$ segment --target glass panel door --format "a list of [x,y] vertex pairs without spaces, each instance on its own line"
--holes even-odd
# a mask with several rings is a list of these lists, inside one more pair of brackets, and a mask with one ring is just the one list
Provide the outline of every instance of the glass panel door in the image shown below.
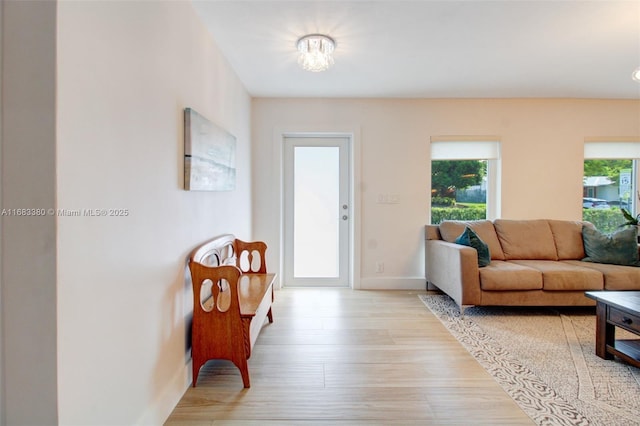
[[348,139],[343,137],[330,138],[303,137],[285,139],[285,205],[284,286],[347,286],[349,271],[349,233],[350,211],[349,204]]

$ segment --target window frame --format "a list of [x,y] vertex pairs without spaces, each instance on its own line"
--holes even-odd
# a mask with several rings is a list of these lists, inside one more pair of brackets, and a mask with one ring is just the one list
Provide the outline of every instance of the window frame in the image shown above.
[[611,137],[607,138],[586,138],[584,142],[583,161],[583,166],[585,160],[618,160],[623,159],[628,160],[632,160],[632,172],[634,179],[632,190],[633,194],[631,197],[631,214],[635,216],[640,213],[638,210],[639,205],[638,194],[640,190],[640,178],[638,175],[640,160],[640,137]]
[[[500,217],[501,211],[501,143],[500,138],[493,136],[432,136],[430,140],[430,150],[429,173],[430,179],[429,194],[431,190],[431,178],[432,162],[440,160],[487,160],[487,186],[486,219],[494,220]],[[428,220],[431,224],[431,197],[429,197],[428,206]]]

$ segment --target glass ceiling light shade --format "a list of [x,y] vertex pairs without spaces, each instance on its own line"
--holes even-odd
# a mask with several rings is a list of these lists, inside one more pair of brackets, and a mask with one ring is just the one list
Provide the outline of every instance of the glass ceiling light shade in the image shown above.
[[638,82],[640,82],[640,67],[637,67],[632,74],[632,79]]
[[332,56],[335,46],[334,40],[327,36],[319,34],[311,34],[303,37],[298,40],[297,45],[298,51],[300,52],[298,60],[299,65],[307,71],[318,72],[324,71],[334,64],[334,60]]

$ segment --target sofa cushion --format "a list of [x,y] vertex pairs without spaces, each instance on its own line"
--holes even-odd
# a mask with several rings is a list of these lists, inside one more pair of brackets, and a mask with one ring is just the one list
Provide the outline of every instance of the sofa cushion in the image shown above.
[[439,229],[437,225],[425,225],[425,239],[428,240],[442,240]]
[[493,223],[506,260],[520,259],[551,260],[558,260],[556,248],[550,226],[547,220],[514,220],[496,219]]
[[486,243],[489,248],[492,260],[505,260],[502,249],[492,222],[488,220],[468,221],[451,221],[447,220],[440,223],[439,228],[442,239],[448,242],[455,242],[455,240],[464,230],[467,225]]
[[583,262],[575,260],[570,261],[565,261],[565,262],[582,267],[596,270],[602,272],[604,279],[604,290],[610,290],[624,291],[629,290],[640,290],[640,268],[618,265]]
[[524,290],[539,290],[543,288],[543,280],[542,273],[538,270],[511,262],[503,261],[493,261],[487,266],[479,270],[481,289],[485,291]]
[[583,225],[592,226],[589,222],[558,220],[548,220],[549,225],[552,233],[557,251],[558,260],[580,260],[585,257],[582,235],[582,229]]
[[461,235],[456,238],[455,243],[471,247],[476,249],[478,258],[478,266],[481,267],[487,266],[491,261],[490,251],[486,243],[480,239],[476,233],[469,227],[467,226]]
[[594,228],[583,226],[582,233],[586,257],[582,261],[590,262],[634,266],[638,266],[638,262],[637,227],[624,228],[610,235],[604,234]]
[[604,286],[603,276],[601,272],[594,269],[585,268],[561,261],[535,260],[515,260],[510,262],[538,270],[542,273],[543,279],[543,290],[548,291],[594,290],[602,290]]

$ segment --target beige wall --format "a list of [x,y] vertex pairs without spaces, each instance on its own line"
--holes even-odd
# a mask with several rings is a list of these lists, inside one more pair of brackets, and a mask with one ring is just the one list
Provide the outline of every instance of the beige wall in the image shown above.
[[[2,292],[4,288],[2,274],[2,244],[0,244],[0,426],[6,425],[6,417],[5,398],[4,385],[5,381],[4,342],[5,340],[4,321],[2,312],[4,312]],[[3,73],[2,66],[0,66],[0,147],[2,147],[4,138],[3,135],[2,116],[4,100],[2,100],[2,91],[1,87],[3,79]],[[3,12],[4,6],[0,3],[0,58],[2,58],[4,50],[3,45],[3,27],[4,29],[3,18],[4,14]],[[0,148],[0,209],[2,206],[2,153]],[[0,235],[2,235],[3,229],[1,220],[0,223]]]
[[[185,287],[185,259],[193,245],[228,231],[246,239],[251,238],[250,159],[250,97],[196,16],[189,2],[61,2],[58,9],[57,209],[128,209],[127,217],[57,217],[57,286],[58,392],[60,425],[162,424],[190,382],[190,354],[186,350],[186,321],[192,306],[190,289]],[[187,192],[183,190],[183,108],[191,107],[237,136],[237,189],[231,192]]]
[[[521,99],[443,100],[319,99],[254,99],[252,105],[252,138],[254,157],[263,160],[254,162],[254,232],[272,246],[271,266],[279,263],[280,178],[278,140],[281,131],[325,131],[351,129],[359,132],[360,175],[355,177],[361,203],[357,219],[360,231],[355,245],[360,254],[360,282],[353,283],[363,288],[424,288],[423,227],[428,219],[430,177],[429,140],[432,135],[497,135],[502,143],[502,218],[536,218],[581,219],[583,145],[585,137],[612,136],[640,136],[640,102],[620,100]],[[400,202],[396,204],[377,204],[377,195],[398,193]],[[385,263],[384,273],[375,273],[375,262]]]

